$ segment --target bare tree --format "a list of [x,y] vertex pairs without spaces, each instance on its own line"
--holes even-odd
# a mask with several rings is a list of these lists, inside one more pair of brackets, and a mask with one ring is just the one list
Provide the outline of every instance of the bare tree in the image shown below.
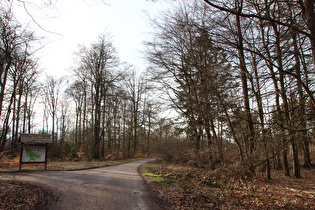
[[12,118],[12,124],[11,149],[12,153],[17,147],[17,143],[19,135],[19,133],[22,131],[18,128],[22,127],[20,125],[21,114],[22,110],[22,105],[23,101],[21,100],[26,100],[25,90],[31,81],[32,79],[36,79],[37,74],[35,62],[29,58],[25,55],[15,60],[12,70],[10,73],[10,79],[13,83],[13,87],[16,91],[15,92],[15,96],[13,97]]
[[[218,137],[220,132],[219,124],[228,128],[223,131],[226,140],[231,138],[239,150],[243,168],[253,176],[257,165],[266,171],[266,177],[270,178],[271,161],[277,161],[282,154],[284,173],[290,175],[287,155],[292,155],[294,176],[300,177],[298,155],[303,145],[305,152],[304,160],[310,164],[308,140],[306,136],[307,129],[305,94],[310,102],[314,104],[313,87],[309,82],[314,79],[310,72],[312,68],[309,64],[312,60],[306,49],[311,49],[311,45],[309,29],[305,24],[302,5],[302,1],[285,2],[269,1],[245,1],[241,0],[229,1],[205,1],[206,5],[198,3],[184,3],[165,14],[165,19],[153,21],[157,30],[154,41],[147,43],[148,49],[147,53],[149,60],[153,65],[151,71],[154,79],[158,80],[170,98],[174,107],[186,117],[189,136],[194,143],[196,151],[202,151],[205,144],[212,145],[216,142],[218,154],[223,141]],[[224,56],[231,65],[224,68],[224,63],[220,62]],[[291,93],[296,93],[300,96],[298,104]],[[296,116],[296,109],[300,110],[300,117]],[[227,74],[218,74],[217,69]],[[216,125],[216,119],[221,120]],[[302,133],[302,137],[297,136]]]
[[47,107],[52,121],[51,127],[52,139],[53,147],[55,147],[57,142],[57,137],[55,127],[56,126],[57,112],[59,108],[60,98],[61,93],[62,95],[62,89],[65,82],[66,81],[62,78],[58,78],[58,79],[52,76],[47,76],[43,91],[44,91],[44,103]]
[[133,140],[133,153],[134,155],[137,151],[138,152],[139,147],[138,136],[139,138],[138,130],[143,124],[140,113],[141,113],[141,105],[145,95],[147,93],[148,89],[146,78],[145,79],[144,75],[137,76],[135,71],[132,71],[132,72],[126,83],[126,90],[130,99],[131,113],[132,119],[131,124]]
[[[304,25],[297,24],[295,21],[299,18],[295,18],[287,20],[284,19],[283,21],[277,19],[273,19],[272,17],[264,15],[264,13],[253,13],[251,9],[250,12],[246,13],[239,10],[235,10],[235,8],[227,6],[225,0],[219,1],[204,0],[207,4],[220,10],[247,18],[255,18],[271,22],[291,29],[306,36],[310,39],[313,58],[313,65],[315,66],[314,52],[315,46],[315,41],[314,37],[315,29],[315,21],[314,2],[311,0],[292,1],[288,10],[292,9],[296,9],[301,12],[295,13],[299,15],[303,14],[302,18],[304,19],[306,24]],[[277,4],[277,2],[271,1],[265,1],[262,5],[266,3],[270,8],[273,4]],[[238,6],[244,3],[241,1],[236,1]],[[249,1],[245,3],[255,4],[255,1]],[[285,4],[288,2],[281,2]]]
[[74,139],[75,145],[79,148],[80,148],[82,143],[82,138],[84,138],[85,125],[84,120],[86,117],[86,97],[87,87],[86,83],[83,82],[85,81],[74,81],[66,91],[66,95],[70,96],[74,101],[75,105],[75,111],[76,115],[75,122],[75,141]]
[[32,128],[33,128],[32,122],[33,116],[34,118],[35,112],[34,107],[36,103],[37,97],[40,93],[37,77],[39,73],[35,70],[36,71],[33,71],[27,75],[26,74],[24,85],[24,93],[23,114],[23,124],[22,133],[31,133]]
[[[25,79],[26,75],[28,74],[34,63],[31,58],[31,54],[30,45],[35,39],[32,33],[27,30],[22,28],[16,21],[10,11],[5,11],[3,8],[0,18],[0,91],[0,118],[2,122],[0,133],[0,151],[2,151],[7,141],[7,135],[9,131],[9,120],[13,111],[13,120],[12,145],[15,145],[17,138],[17,126],[19,126],[19,121],[16,121],[19,117],[21,109],[21,102]],[[19,96],[18,99],[15,97]]]
[[219,108],[218,103],[218,95],[228,95],[228,86],[232,84],[230,79],[231,75],[229,71],[231,66],[228,64],[226,55],[220,46],[215,44],[209,31],[215,26],[211,24],[206,24],[203,19],[207,9],[197,4],[191,5],[184,5],[174,12],[166,15],[162,22],[154,22],[159,29],[156,34],[156,41],[148,44],[148,58],[154,65],[151,71],[153,76],[166,90],[174,107],[185,117],[187,124],[187,132],[194,146],[198,162],[201,163],[205,159],[201,156],[204,143],[204,133],[207,137],[207,144],[210,151],[208,159],[213,166],[222,156],[222,145],[218,137],[217,130],[214,123],[217,116],[215,114]]
[[91,96],[93,100],[92,107],[93,105],[93,129],[94,135],[93,156],[95,159],[99,159],[100,151],[100,144],[102,137],[101,129],[102,115],[102,111],[101,107],[106,101],[107,92],[114,82],[119,78],[119,74],[115,73],[115,70],[118,65],[118,59],[116,51],[111,42],[109,34],[105,34],[100,36],[98,41],[91,45],[90,48],[82,47],[80,50],[80,69],[82,69],[87,77],[91,86]]

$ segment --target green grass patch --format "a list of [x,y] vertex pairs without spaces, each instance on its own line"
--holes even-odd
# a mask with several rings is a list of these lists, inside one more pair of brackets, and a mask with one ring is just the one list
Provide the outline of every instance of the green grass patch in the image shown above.
[[10,183],[5,182],[1,182],[0,185],[0,187],[7,187],[11,185]]
[[148,172],[144,173],[144,175],[148,177],[154,184],[159,185],[160,185],[160,186],[165,184],[166,182],[164,178],[159,174],[155,174]]

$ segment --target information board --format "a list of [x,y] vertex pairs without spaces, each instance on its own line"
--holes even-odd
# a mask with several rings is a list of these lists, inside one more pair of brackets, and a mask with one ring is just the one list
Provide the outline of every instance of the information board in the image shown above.
[[32,162],[36,163],[37,162],[44,163],[46,159],[46,146],[40,146],[28,145],[24,145],[22,153],[22,162],[24,163],[28,162]]
[[52,143],[51,135],[47,134],[23,134],[20,134],[19,142],[21,143],[20,159],[19,170],[21,170],[23,164],[44,163],[45,165],[45,169],[47,169],[47,156],[48,144]]

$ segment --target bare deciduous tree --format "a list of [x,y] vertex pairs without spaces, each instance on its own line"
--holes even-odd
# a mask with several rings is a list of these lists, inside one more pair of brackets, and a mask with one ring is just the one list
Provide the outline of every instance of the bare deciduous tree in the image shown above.
[[47,76],[46,83],[45,81],[43,92],[44,90],[44,103],[45,103],[51,117],[52,122],[51,127],[52,139],[53,147],[55,147],[57,142],[56,128],[57,112],[59,108],[60,98],[60,97],[62,93],[62,89],[65,82],[64,78],[56,78],[52,76]]

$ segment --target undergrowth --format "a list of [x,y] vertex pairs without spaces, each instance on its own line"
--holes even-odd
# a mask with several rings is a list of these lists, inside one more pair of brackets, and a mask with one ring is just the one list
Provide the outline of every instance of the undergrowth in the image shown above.
[[[281,208],[290,209],[315,209],[315,187],[313,183],[315,179],[314,171],[304,171],[308,178],[299,180],[295,179],[282,177],[282,171],[273,171],[274,180],[265,180],[261,178],[244,179],[223,168],[214,170],[197,168],[186,165],[169,164],[160,162],[161,163],[153,163],[143,166],[142,173],[153,182],[161,193],[162,198],[171,203],[171,209],[277,209]],[[292,187],[292,182],[299,183]],[[291,186],[289,191],[287,186]]]

